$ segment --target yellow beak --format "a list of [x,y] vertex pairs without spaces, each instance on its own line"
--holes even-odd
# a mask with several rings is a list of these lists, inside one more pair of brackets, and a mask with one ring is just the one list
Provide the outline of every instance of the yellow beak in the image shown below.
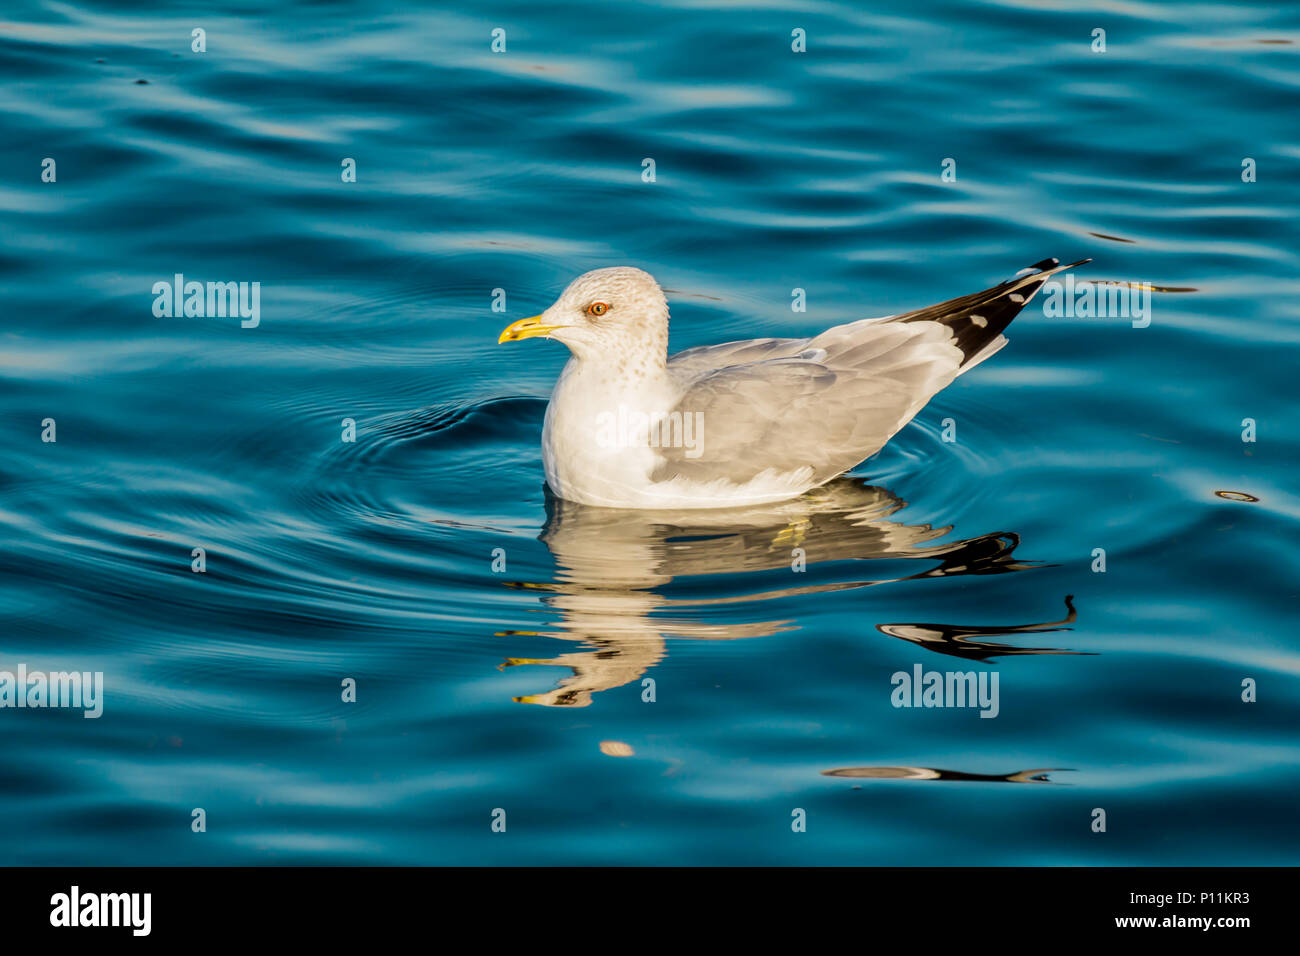
[[547,336],[556,329],[566,327],[557,325],[546,325],[541,322],[542,315],[538,315],[519,320],[506,327],[501,333],[498,340],[498,344],[539,336]]

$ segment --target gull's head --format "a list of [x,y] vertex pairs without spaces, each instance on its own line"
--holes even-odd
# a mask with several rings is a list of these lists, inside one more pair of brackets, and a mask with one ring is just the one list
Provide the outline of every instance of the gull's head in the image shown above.
[[661,367],[666,359],[668,335],[668,307],[664,294],[653,277],[643,270],[631,267],[612,267],[587,272],[571,282],[555,303],[542,313],[513,323],[500,334],[499,343],[540,336],[557,339],[566,345],[577,358],[617,362],[635,359]]

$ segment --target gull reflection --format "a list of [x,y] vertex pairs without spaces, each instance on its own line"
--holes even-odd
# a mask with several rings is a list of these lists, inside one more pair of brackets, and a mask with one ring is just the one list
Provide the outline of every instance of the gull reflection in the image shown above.
[[[504,632],[570,640],[582,648],[547,659],[508,658],[502,666],[541,665],[571,670],[552,690],[516,698],[520,702],[554,706],[587,706],[595,693],[635,682],[664,657],[667,638],[723,640],[765,636],[797,626],[790,619],[738,620],[716,608],[933,577],[1006,573],[1035,566],[1014,558],[1019,536],[1006,531],[939,543],[951,528],[889,520],[905,503],[886,490],[845,477],[795,499],[752,507],[715,510],[645,511],[588,507],[547,495],[547,521],[540,537],[558,565],[552,582],[516,582],[512,586],[532,590],[556,617],[547,630]],[[927,624],[880,625],[883,632],[943,652],[975,656],[999,653],[1054,653],[1053,649],[1018,649],[968,640],[974,635],[1052,629],[1048,624],[990,628]],[[829,562],[885,562],[892,574],[853,580],[818,581],[817,565]],[[789,585],[790,578],[813,583]]]
[[909,641],[936,652],[981,661],[1000,656],[1035,654],[1075,654],[1086,653],[1061,649],[1037,647],[1019,647],[975,638],[999,635],[1060,631],[1070,629],[1063,626],[1074,622],[1077,616],[1070,594],[1064,598],[1068,614],[1062,620],[1039,624],[966,626],[954,624],[914,623],[880,624],[876,628],[887,635]]
[[1007,774],[982,774],[933,768],[915,767],[892,767],[870,766],[837,769],[822,771],[822,775],[828,776],[863,779],[917,780],[975,782],[1056,784],[1048,777],[1049,773],[1068,772],[1067,768],[1028,769]]

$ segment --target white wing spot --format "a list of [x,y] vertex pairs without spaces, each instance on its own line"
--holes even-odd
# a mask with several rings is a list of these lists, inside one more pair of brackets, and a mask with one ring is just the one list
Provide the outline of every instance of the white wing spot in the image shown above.
[[981,315],[971,314],[969,317],[972,323],[981,328],[987,327],[987,319]]
[[1025,302],[1025,296],[1019,293],[1011,293],[1008,297],[1014,304],[1021,304]]

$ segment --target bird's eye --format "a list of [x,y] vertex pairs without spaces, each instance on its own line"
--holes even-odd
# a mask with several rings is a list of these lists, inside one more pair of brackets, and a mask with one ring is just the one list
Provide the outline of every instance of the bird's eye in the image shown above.
[[610,307],[607,303],[601,302],[594,302],[586,310],[589,315],[596,316],[604,315],[608,311]]

